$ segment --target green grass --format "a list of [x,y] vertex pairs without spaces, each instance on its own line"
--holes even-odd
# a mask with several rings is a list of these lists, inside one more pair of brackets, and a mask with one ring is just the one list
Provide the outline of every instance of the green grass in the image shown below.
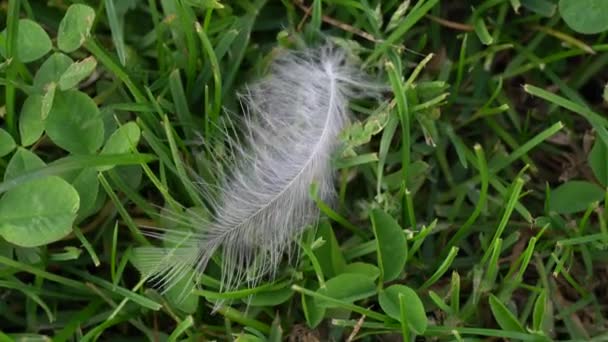
[[[0,72],[0,112],[4,120],[0,132],[0,335],[0,341],[316,341],[425,341],[521,340],[526,341],[607,340],[608,229],[605,205],[608,194],[608,49],[607,32],[585,36],[569,29],[553,0],[404,1],[392,0],[142,0],[64,1],[0,0]],[[317,230],[310,230],[296,243],[300,257],[284,265],[275,279],[229,292],[220,292],[218,259],[214,259],[197,288],[180,302],[180,287],[161,296],[138,272],[145,266],[135,247],[159,243],[142,235],[143,226],[173,226],[159,215],[160,208],[201,207],[205,205],[187,172],[195,169],[204,179],[221,155],[222,140],[217,130],[225,111],[241,112],[235,93],[247,82],[263,75],[277,48],[297,48],[318,43],[325,36],[350,49],[366,71],[387,87],[381,99],[352,102],[353,122],[343,134],[343,146],[335,161],[339,197],[334,206],[319,200],[313,187],[311,195],[323,214]],[[48,187],[23,194],[24,185],[43,178]],[[71,63],[92,57],[98,65],[93,72]],[[216,311],[212,309],[218,300],[224,304]]]

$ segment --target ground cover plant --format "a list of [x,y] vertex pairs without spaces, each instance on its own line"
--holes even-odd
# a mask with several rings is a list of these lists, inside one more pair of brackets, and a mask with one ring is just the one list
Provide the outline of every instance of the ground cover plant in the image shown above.
[[[605,206],[608,182],[608,2],[601,0],[480,0],[476,1],[328,0],[0,0],[0,171],[0,341],[348,341],[607,340],[608,230]],[[204,178],[228,156],[224,136],[217,131],[228,114],[242,113],[236,94],[247,83],[263,76],[280,49],[300,49],[327,40],[350,51],[350,58],[382,87],[379,95],[350,102],[352,121],[340,135],[341,147],[333,158],[338,196],[336,203],[324,203],[311,186],[310,195],[322,213],[320,223],[295,242],[297,258],[285,258],[276,277],[234,290],[220,292],[221,254],[211,260],[198,288],[183,296],[188,284],[179,284],[164,294],[146,280],[151,263],[140,247],[162,245],[145,234],[146,226],[183,230],[183,218],[205,215],[206,204],[192,173]]]

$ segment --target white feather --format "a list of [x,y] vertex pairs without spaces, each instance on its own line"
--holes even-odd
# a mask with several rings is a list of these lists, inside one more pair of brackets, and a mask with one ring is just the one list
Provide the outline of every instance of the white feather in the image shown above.
[[156,283],[168,289],[187,275],[196,279],[205,269],[210,259],[217,251],[221,251],[222,284],[223,290],[231,290],[244,283],[252,286],[264,276],[275,276],[283,256],[290,253],[293,243],[309,225],[315,224],[319,217],[319,211],[309,194],[312,183],[317,185],[319,198],[330,203],[335,194],[334,175],[331,164],[331,157],[338,144],[338,136],[348,121],[348,101],[366,87],[360,72],[346,61],[346,52],[328,45],[321,48],[297,52],[282,51],[271,66],[268,75],[256,83],[249,85],[240,97],[247,114],[243,123],[240,141],[228,140],[232,163],[223,169],[230,171],[213,191],[203,189],[202,194],[216,193],[215,198],[205,198],[210,204],[210,219],[197,214],[188,218],[176,215],[172,219],[191,225],[193,232],[167,232],[161,237],[175,244],[173,248],[164,250],[161,257],[155,258],[153,250],[144,248],[140,251],[150,264]]

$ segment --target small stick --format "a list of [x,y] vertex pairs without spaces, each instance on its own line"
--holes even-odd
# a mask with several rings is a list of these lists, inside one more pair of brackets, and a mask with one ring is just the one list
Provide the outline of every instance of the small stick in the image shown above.
[[360,319],[357,322],[347,340],[347,342],[351,342],[353,341],[360,330],[365,320],[366,316],[364,315],[362,315]]
[[469,32],[474,31],[474,30],[473,26],[466,24],[461,23],[448,20],[435,16],[428,14],[427,13],[426,17],[435,22],[443,26],[454,29],[462,31]]
[[[381,42],[381,40],[377,39],[369,33],[354,27],[331,17],[324,15],[322,17],[323,21],[329,24],[337,27],[345,31],[349,32],[367,40],[371,41],[375,43]],[[311,7],[304,6],[303,0],[292,0],[305,14],[297,28],[298,32],[302,27],[306,19],[309,17],[312,10]]]

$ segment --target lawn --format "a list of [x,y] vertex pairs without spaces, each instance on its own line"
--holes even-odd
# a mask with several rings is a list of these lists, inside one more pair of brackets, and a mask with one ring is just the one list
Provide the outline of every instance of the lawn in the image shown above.
[[[0,0],[0,331],[1,341],[608,341],[608,190],[608,1],[600,0],[59,0]],[[326,64],[285,67],[277,78],[277,59],[317,50],[322,45],[338,52],[365,82],[357,92],[343,91],[334,103],[334,75]],[[314,107],[327,96],[331,106],[345,106],[349,121],[339,125],[332,137],[308,132],[301,115],[326,115]],[[328,152],[313,160],[323,172],[300,171],[309,181],[267,181],[295,168],[305,142],[327,139]],[[246,205],[261,206],[266,224],[256,220],[236,230],[222,224],[247,211]],[[271,121],[243,98],[258,88],[260,108],[285,109],[281,121]],[[274,187],[279,204],[270,206],[258,203],[260,184]],[[258,82],[280,79],[270,91]]]

